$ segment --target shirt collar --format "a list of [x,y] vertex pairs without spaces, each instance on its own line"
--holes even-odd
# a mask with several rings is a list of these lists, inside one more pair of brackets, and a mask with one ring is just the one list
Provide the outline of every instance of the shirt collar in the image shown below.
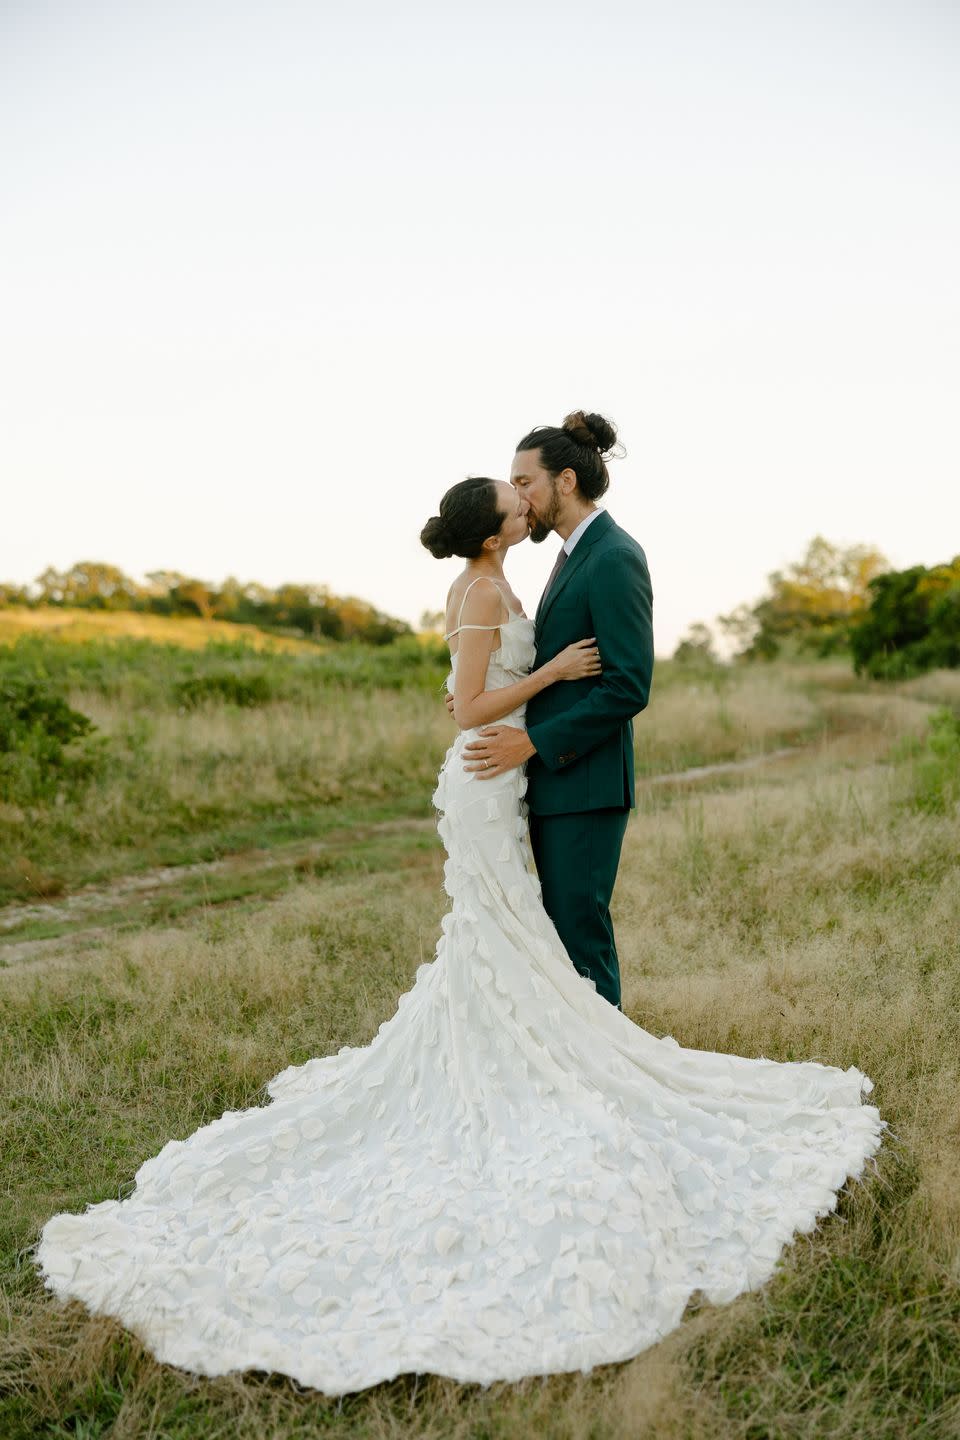
[[562,548],[569,557],[581,537],[588,527],[600,514],[604,513],[600,507],[588,513],[564,542]]

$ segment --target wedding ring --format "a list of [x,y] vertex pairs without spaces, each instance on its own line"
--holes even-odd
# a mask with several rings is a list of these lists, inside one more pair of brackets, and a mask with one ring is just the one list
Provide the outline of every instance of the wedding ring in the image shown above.
[[489,759],[485,759],[484,764],[484,768],[488,768],[490,763]]

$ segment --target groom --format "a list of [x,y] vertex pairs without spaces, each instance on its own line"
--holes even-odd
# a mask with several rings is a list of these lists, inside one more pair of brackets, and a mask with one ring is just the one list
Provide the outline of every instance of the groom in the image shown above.
[[503,725],[486,726],[464,752],[481,781],[526,763],[531,842],[545,908],[578,972],[594,981],[600,995],[619,1008],[621,997],[619,966],[609,908],[629,812],[635,803],[632,718],[648,703],[653,664],[652,593],[644,550],[595,503],[609,483],[603,452],[615,442],[615,432],[602,417],[575,412],[561,427],[538,427],[519,443],[510,479],[528,505],[531,538],[538,543],[555,531],[563,543],[536,613],[536,667],[546,662],[569,644],[594,635],[600,651],[601,676],[550,686],[529,701],[526,731]]

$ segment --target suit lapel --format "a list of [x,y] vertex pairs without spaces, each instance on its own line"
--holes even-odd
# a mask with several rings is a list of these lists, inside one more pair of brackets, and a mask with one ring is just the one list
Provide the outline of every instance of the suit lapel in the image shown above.
[[536,615],[535,628],[538,635],[552,606],[576,572],[586,559],[592,546],[609,530],[614,523],[608,512],[602,512],[587,528],[578,541],[547,595],[543,598]]

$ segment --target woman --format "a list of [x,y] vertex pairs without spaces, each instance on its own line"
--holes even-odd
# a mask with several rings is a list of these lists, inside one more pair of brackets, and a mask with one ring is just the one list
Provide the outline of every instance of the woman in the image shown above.
[[592,1366],[633,1356],[675,1327],[695,1290],[720,1303],[768,1279],[784,1244],[835,1206],[837,1189],[878,1148],[883,1122],[860,1098],[872,1085],[860,1071],[691,1051],[643,1031],[607,1002],[575,971],[543,907],[530,866],[519,769],[479,784],[460,754],[473,728],[496,719],[522,727],[525,701],[546,685],[598,673],[601,660],[589,636],[535,672],[533,632],[503,574],[503,555],[527,532],[524,507],[509,486],[482,479],[452,487],[421,537],[435,555],[465,558],[446,608],[455,711],[462,730],[447,755],[436,792],[451,901],[436,954],[370,1045],[283,1071],[268,1087],[273,1104],[225,1115],[145,1162],[129,1199],[54,1218],[45,1226],[37,1257],[51,1290],[128,1323],[160,1359],[209,1375],[248,1368],[280,1371],[329,1394],[347,1393],[412,1370],[478,1383]]
[[[445,611],[452,666],[449,689],[453,696],[453,715],[461,730],[460,741],[465,743],[464,731],[515,718],[522,727],[524,706],[534,695],[559,680],[577,680],[601,673],[601,662],[593,636],[571,645],[550,662],[531,672],[529,660],[516,653],[517,640],[508,627],[519,623],[526,655],[534,629],[505,578],[502,561],[507,551],[530,534],[526,505],[510,484],[474,476],[450,489],[441,501],[439,514],[426,523],[420,539],[437,559],[460,554],[467,562],[448,593]],[[499,655],[490,670],[493,653]]]

